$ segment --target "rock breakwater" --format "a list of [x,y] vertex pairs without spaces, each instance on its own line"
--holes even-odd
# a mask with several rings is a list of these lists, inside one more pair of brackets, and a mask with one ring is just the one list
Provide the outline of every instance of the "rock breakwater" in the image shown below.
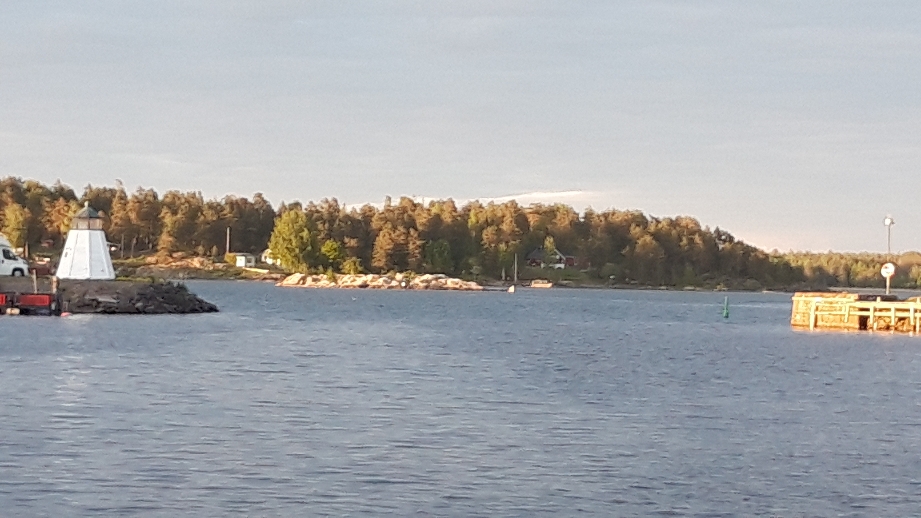
[[[60,280],[58,292],[61,310],[72,313],[127,314],[182,314],[216,312],[218,308],[189,291],[185,285],[169,282],[154,282],[111,280]],[[3,278],[0,282],[0,292],[31,293],[33,289],[32,280],[27,278]],[[39,292],[50,293],[52,289],[50,278],[37,279],[36,287]]]
[[327,275],[308,275],[297,273],[289,276],[275,286],[289,287],[318,288],[375,289],[397,289],[482,291],[483,287],[474,282],[449,277],[443,274],[435,274],[413,275],[397,274],[390,276],[370,274],[358,275],[350,275],[340,274],[335,276],[335,281]]
[[189,291],[185,285],[168,282],[145,283],[122,281],[110,281],[105,284],[87,282],[65,285],[61,289],[63,311],[75,313],[132,314],[186,314],[216,312],[218,308]]

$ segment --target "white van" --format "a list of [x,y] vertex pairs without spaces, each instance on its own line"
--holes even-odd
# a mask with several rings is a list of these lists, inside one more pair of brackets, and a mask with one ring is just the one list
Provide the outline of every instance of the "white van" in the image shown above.
[[11,245],[6,237],[0,234],[0,276],[24,276],[28,274],[29,270],[27,261],[17,256],[13,250]]

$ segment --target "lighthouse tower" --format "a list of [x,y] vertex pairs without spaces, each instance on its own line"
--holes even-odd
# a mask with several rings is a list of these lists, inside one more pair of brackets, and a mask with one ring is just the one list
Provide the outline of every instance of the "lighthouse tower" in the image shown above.
[[90,207],[87,202],[82,210],[74,216],[66,240],[63,253],[57,269],[56,276],[62,279],[87,279],[110,280],[115,278],[115,274],[103,228],[103,220],[97,211]]

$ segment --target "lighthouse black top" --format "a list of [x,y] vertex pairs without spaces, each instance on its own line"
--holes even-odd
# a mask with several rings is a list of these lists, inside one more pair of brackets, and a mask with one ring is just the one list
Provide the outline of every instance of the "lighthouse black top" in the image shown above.
[[84,208],[74,215],[71,224],[71,229],[76,230],[102,230],[103,226],[103,220],[98,211],[89,206],[88,202],[86,202]]

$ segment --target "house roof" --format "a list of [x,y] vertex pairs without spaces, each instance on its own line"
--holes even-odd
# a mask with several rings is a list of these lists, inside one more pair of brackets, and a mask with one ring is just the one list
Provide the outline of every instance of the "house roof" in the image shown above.
[[[543,260],[545,256],[545,252],[543,247],[539,247],[528,253],[525,257],[526,260]],[[561,257],[567,257],[561,253],[560,253],[558,249],[554,249],[553,252],[556,256]]]

